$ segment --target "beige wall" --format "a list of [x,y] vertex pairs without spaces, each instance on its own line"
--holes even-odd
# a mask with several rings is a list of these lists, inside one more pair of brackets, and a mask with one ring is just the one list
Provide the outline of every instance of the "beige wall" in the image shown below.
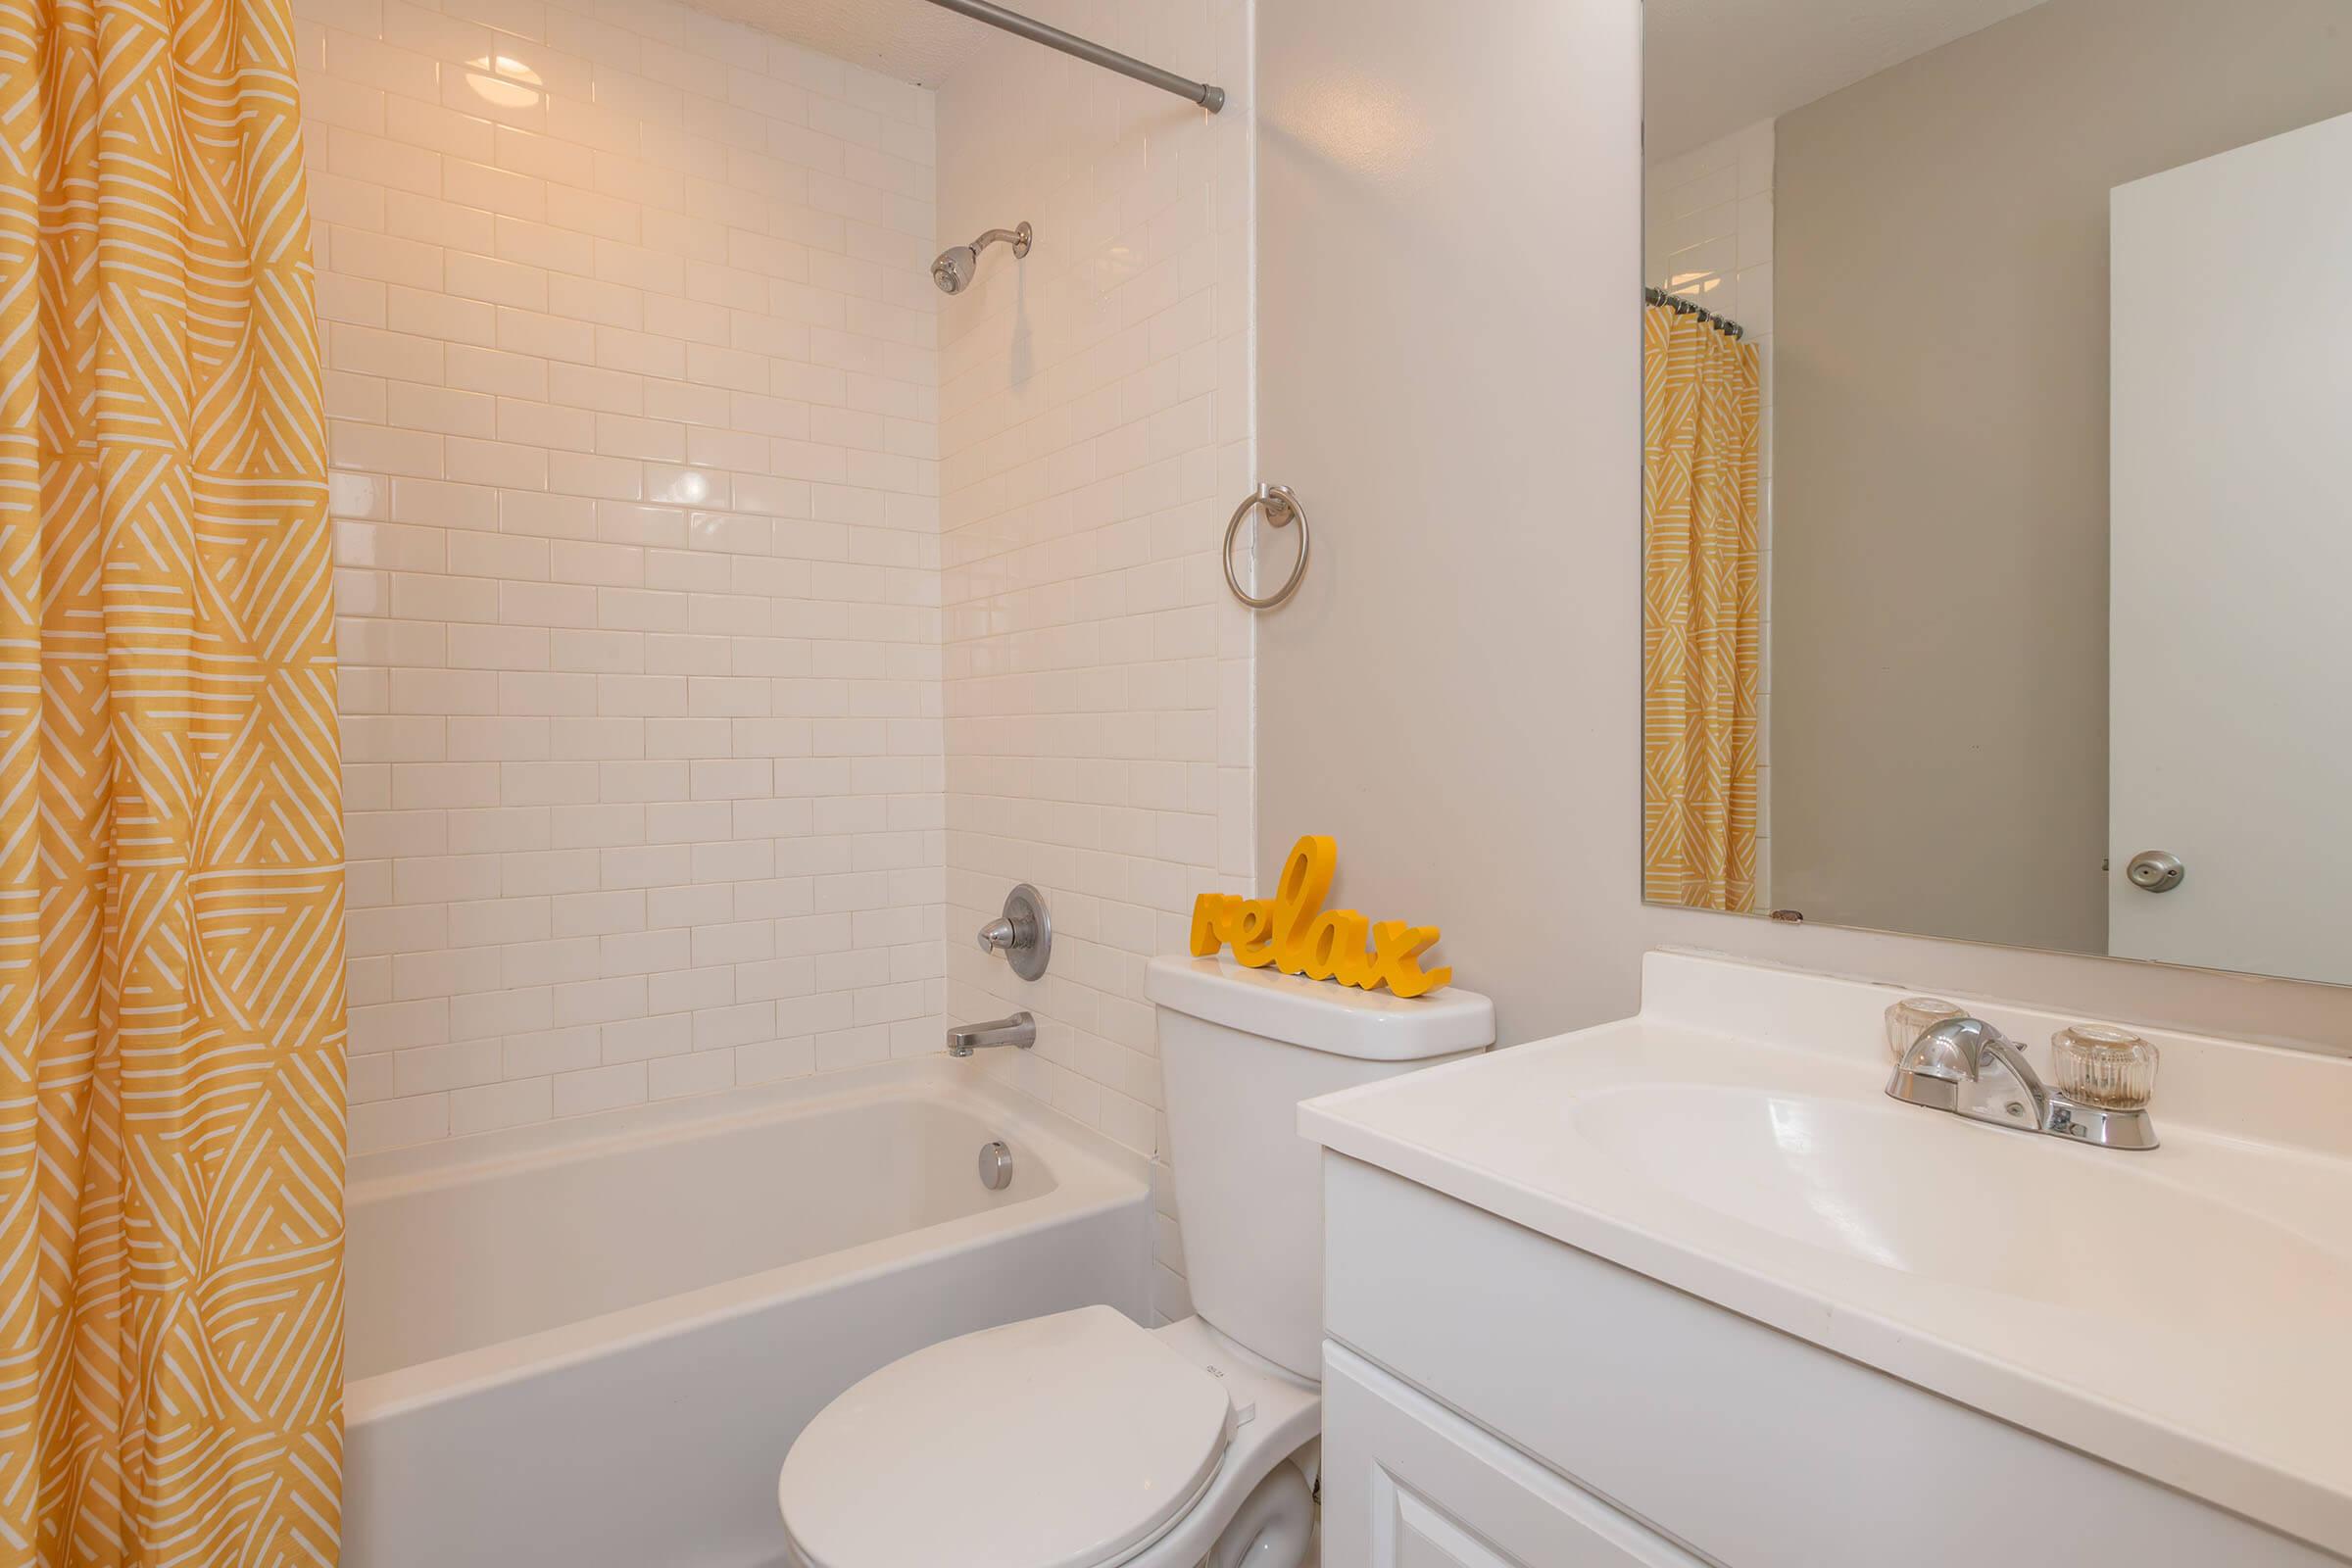
[[2340,0],[2055,0],[1786,115],[1779,123],[1777,227],[1773,760],[1776,903],[1821,920],[2096,952],[2106,949],[2108,195],[2112,186],[2352,109],[2352,28]]
[[[1627,922],[1638,893],[1637,819],[1637,402],[1617,368],[1637,368],[1641,229],[1638,6],[1499,0],[1464,12],[1409,0],[1260,0],[1259,357],[1261,473],[1298,490],[1316,529],[1312,568],[1294,602],[1259,617],[1259,861],[1266,875],[1300,832],[1338,835],[1341,897],[1370,914],[1440,924],[1460,983],[1494,996],[1505,1039],[1525,1039],[1629,1010],[1637,993]],[[1269,566],[1287,566],[1289,541],[1275,539]]]
[[1310,827],[1342,836],[1344,893],[1355,904],[1442,922],[1461,980],[1497,998],[1503,1040],[1521,1041],[1631,1010],[1643,947],[1685,945],[1901,983],[2010,996],[2104,1016],[2343,1049],[2352,1042],[2352,990],[1647,907],[1638,903],[1638,537],[1639,6],[1636,0],[1493,4],[1472,28],[1455,14],[1394,0],[1260,0],[1260,441],[1265,475],[1298,486],[1319,524],[1314,570],[1297,603],[1259,618],[1259,864]]

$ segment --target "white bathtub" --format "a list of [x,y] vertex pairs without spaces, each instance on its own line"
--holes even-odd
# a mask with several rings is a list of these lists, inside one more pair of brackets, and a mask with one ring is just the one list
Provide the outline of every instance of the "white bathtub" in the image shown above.
[[[1142,1160],[941,1056],[548,1127],[355,1159],[350,1180],[344,1568],[746,1568],[782,1557],[774,1486],[783,1454],[808,1419],[845,1387],[896,1357],[951,1335],[1096,1301],[1144,1312],[1151,1228],[1148,1172]],[[1013,1150],[1013,1182],[989,1193],[976,1172],[979,1148],[995,1138]]]

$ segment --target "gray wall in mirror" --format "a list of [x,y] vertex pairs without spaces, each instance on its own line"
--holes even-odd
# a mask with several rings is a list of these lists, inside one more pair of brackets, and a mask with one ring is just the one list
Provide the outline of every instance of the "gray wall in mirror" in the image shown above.
[[1773,707],[1773,902],[1810,919],[2094,953],[2106,951],[2108,402],[2107,211],[2111,187],[2352,109],[2352,10],[2337,0],[2053,0],[1784,116],[1778,123]]
[[[2095,954],[2107,950],[2108,462],[2108,200],[2114,186],[2352,110],[2352,7],[2334,0],[2051,0],[1783,115],[1776,125],[1769,746],[1770,905],[1821,922]],[[2292,280],[2255,278],[2246,287],[2290,289]]]

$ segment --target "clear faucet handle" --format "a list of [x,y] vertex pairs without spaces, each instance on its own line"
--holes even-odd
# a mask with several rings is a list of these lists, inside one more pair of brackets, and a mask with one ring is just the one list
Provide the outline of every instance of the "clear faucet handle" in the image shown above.
[[1899,1061],[1923,1033],[1937,1024],[1957,1020],[1967,1016],[1964,1009],[1950,1002],[1936,998],[1920,996],[1903,999],[1889,1005],[1885,1012],[1886,1041],[1892,1057]]
[[2088,1024],[2064,1027],[2051,1036],[2052,1073],[2059,1092],[2070,1100],[2106,1109],[2132,1110],[2144,1108],[2151,1099],[2159,1061],[2158,1048],[2127,1030]]

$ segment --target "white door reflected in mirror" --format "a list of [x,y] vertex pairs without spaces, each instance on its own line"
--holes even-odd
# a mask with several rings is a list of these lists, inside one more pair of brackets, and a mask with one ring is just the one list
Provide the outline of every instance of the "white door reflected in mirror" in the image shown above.
[[[2116,956],[2352,983],[2352,949],[2343,938],[2344,891],[2352,885],[2352,837],[2339,828],[2352,769],[2352,725],[2345,724],[2345,587],[2352,582],[2352,474],[2341,459],[2352,394],[2352,316],[2297,289],[2341,274],[2352,233],[2352,117],[2344,115],[2120,186],[2112,194],[2112,531],[2109,951]],[[2147,846],[2163,845],[2170,866],[2149,864]]]

